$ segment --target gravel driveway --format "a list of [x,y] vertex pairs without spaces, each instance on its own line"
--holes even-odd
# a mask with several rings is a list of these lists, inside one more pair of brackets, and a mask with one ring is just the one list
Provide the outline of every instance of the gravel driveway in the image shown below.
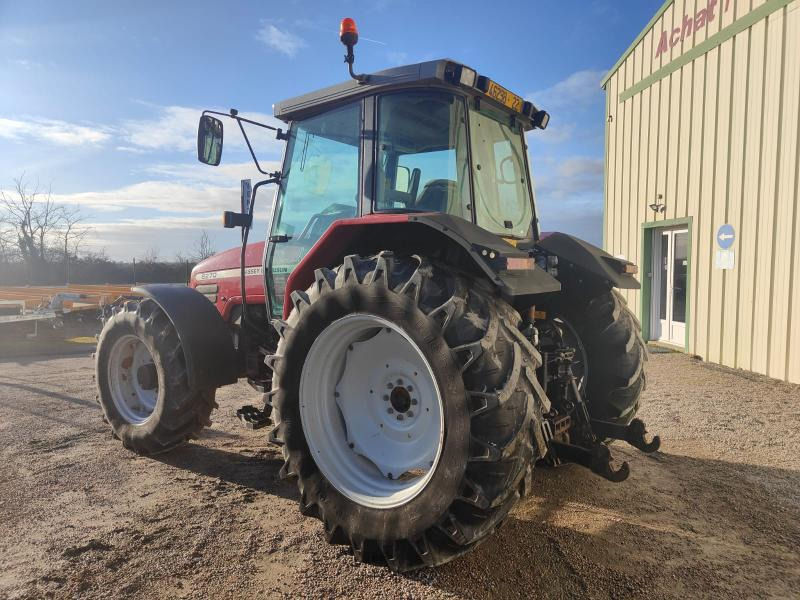
[[231,414],[240,404],[253,401],[255,394],[244,383],[221,390],[214,425],[196,442],[157,459],[140,458],[126,451],[110,435],[93,400],[92,363],[88,357],[40,357],[0,363],[0,598],[228,598],[334,597],[351,598],[791,597],[800,590],[800,387],[697,362],[681,354],[654,354],[649,363],[649,385],[640,414],[663,441],[662,450],[650,457],[617,442],[614,455],[630,462],[632,474],[628,482],[612,484],[576,467],[537,470],[537,494],[517,507],[502,529],[472,553],[437,570],[399,576],[380,568],[354,564],[346,548],[326,545],[317,521],[299,515],[295,487],[278,479],[278,452],[267,446],[264,431],[245,430]]

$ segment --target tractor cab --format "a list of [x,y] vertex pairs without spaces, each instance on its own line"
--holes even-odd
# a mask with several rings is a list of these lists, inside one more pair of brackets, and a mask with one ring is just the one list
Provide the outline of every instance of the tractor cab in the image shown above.
[[274,309],[279,307],[282,280],[335,220],[372,214],[441,212],[464,219],[498,236],[515,240],[536,240],[538,234],[524,132],[545,125],[548,117],[526,102],[470,68],[450,60],[439,60],[392,69],[276,104],[275,116],[290,123],[281,183],[271,224],[271,238],[279,241],[268,250],[268,272],[273,277]]

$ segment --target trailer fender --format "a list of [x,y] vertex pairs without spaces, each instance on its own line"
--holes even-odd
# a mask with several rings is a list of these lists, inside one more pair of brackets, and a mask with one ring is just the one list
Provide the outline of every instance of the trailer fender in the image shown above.
[[194,390],[207,390],[237,382],[239,370],[239,357],[234,347],[232,333],[213,304],[204,296],[192,288],[166,284],[153,284],[134,288],[133,291],[156,302],[168,316],[177,331],[185,357],[189,383],[189,387]]
[[563,272],[566,268],[571,268],[596,279],[621,289],[639,289],[640,285],[633,274],[625,271],[627,265],[633,265],[629,261],[612,256],[603,250],[578,238],[567,234],[555,232],[543,235],[536,245],[541,250],[546,254],[558,257],[558,266],[559,272]]

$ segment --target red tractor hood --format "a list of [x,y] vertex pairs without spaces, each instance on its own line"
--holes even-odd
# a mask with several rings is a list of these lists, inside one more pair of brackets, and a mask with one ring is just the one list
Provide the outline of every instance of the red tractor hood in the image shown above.
[[[241,304],[240,265],[241,247],[236,247],[218,253],[197,264],[192,271],[189,286],[204,294],[218,309],[226,321],[231,319],[231,312],[234,306]],[[262,262],[265,242],[262,241],[247,245],[245,261],[246,268],[245,277],[248,304],[261,304],[265,303],[264,290],[264,283]]]
[[[239,268],[241,247],[234,247],[215,254],[197,264],[192,271],[191,278],[193,284],[198,274]],[[261,241],[247,245],[245,261],[247,267],[261,266],[265,242]]]

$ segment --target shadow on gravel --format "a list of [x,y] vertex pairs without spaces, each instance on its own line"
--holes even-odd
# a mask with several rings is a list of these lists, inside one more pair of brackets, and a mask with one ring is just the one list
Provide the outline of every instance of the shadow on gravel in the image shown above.
[[535,597],[539,598],[604,597],[694,597],[701,595],[726,598],[737,592],[745,597],[788,597],[800,583],[800,522],[800,471],[659,453],[653,457],[631,459],[633,474],[627,482],[613,485],[576,467],[537,470],[534,495],[517,506],[502,528],[472,552],[428,575],[434,587],[469,598]]
[[40,395],[57,400],[61,400],[98,410],[98,405],[94,402],[73,396],[47,390],[43,388],[30,385],[0,381],[0,387],[14,388],[18,390]]
[[298,495],[296,487],[280,480],[278,472],[284,461],[276,457],[260,455],[248,456],[239,453],[193,444],[189,444],[165,454],[153,456],[153,460],[203,476],[216,478],[229,483],[292,500],[298,500]]

